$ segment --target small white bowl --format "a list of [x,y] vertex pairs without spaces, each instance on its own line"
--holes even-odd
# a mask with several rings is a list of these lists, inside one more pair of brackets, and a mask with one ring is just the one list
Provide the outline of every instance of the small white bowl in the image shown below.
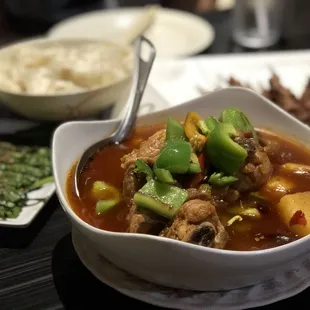
[[[58,127],[53,138],[53,152],[52,159],[57,192],[60,202],[75,228],[92,241],[103,256],[119,267],[141,278],[151,282],[171,287],[191,290],[210,291],[234,289],[255,284],[273,276],[288,268],[287,266],[310,251],[310,235],[286,245],[265,250],[240,252],[202,247],[165,238],[141,234],[118,233],[101,230],[91,226],[80,219],[71,209],[66,197],[66,181],[68,171],[86,148],[114,130],[119,121],[96,121],[94,122],[69,122]],[[168,116],[184,119],[188,111],[195,111],[203,115],[219,115],[223,109],[234,106],[243,110],[256,126],[270,129],[290,137],[298,137],[299,141],[309,144],[310,129],[263,97],[249,90],[238,88],[228,88],[210,93],[202,97],[175,107],[138,118],[138,124],[147,124],[158,123],[166,120]],[[68,149],[68,141],[73,141]]]
[[[106,108],[114,105],[121,101],[122,104],[127,101],[122,99],[129,94],[132,77],[132,72],[128,77],[110,85],[80,92],[73,91],[72,93],[60,94],[32,95],[32,94],[12,92],[0,89],[0,101],[17,113],[31,119],[39,120],[60,121],[93,115],[100,112]],[[66,46],[77,46],[83,44],[98,42],[107,45],[114,45],[127,52],[132,53],[131,47],[120,46],[108,41],[81,39],[63,39],[37,38],[19,42],[15,44],[9,45],[0,49],[0,58],[8,55],[13,48],[28,46],[42,46],[47,47],[57,43]]]

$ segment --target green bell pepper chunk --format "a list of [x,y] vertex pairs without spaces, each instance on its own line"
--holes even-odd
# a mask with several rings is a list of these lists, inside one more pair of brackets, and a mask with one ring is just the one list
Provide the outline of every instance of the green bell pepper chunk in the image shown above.
[[154,169],[154,173],[158,181],[165,183],[172,184],[176,183],[172,176],[170,172],[170,171],[164,169],[156,168],[158,169]]
[[167,170],[173,173],[180,174],[184,174],[188,171],[190,163],[191,155],[191,147],[189,143],[185,141],[173,139],[174,140],[168,140],[165,145],[157,159],[154,166],[155,169],[159,168]]
[[236,108],[229,108],[231,109],[226,109],[222,111],[219,121],[224,123],[228,123],[232,124],[235,128],[240,130],[244,132],[251,132],[254,138],[256,139],[257,135],[255,130],[253,126],[250,122],[246,115],[240,110]]
[[196,163],[190,163],[189,169],[188,169],[187,173],[192,174],[197,174],[202,172],[201,169],[200,165]]
[[119,200],[99,200],[96,204],[96,211],[97,215],[102,215],[100,214],[104,213],[109,210],[116,206],[119,202]]
[[103,181],[95,181],[92,186],[92,190],[98,192],[103,191],[101,190],[105,190],[110,186]]
[[137,173],[142,173],[146,175],[147,180],[152,179],[154,176],[152,169],[150,168],[146,162],[140,159],[137,159],[135,163],[136,166],[134,170]]
[[221,172],[225,174],[230,175],[234,174],[241,166],[244,162],[248,154],[246,150],[238,144],[231,139],[231,136],[237,136],[238,133],[232,124],[224,123],[218,123],[214,129],[210,134],[207,141],[206,145],[205,150],[212,164]]
[[169,219],[173,218],[181,207],[188,197],[187,191],[177,187],[162,183],[152,180],[150,180],[135,194],[133,199],[137,206],[143,208],[148,209],[156,213]]
[[190,158],[191,163],[194,163],[199,164],[199,160],[197,156],[194,152],[192,152]]
[[223,187],[228,186],[232,184],[238,180],[239,179],[233,176],[224,176],[224,174],[222,173],[213,173],[210,177],[208,181],[211,185],[214,185],[219,187]]
[[187,172],[189,174],[197,174],[202,172],[201,168],[197,155],[193,152],[192,151],[191,156],[189,168]]
[[199,120],[197,124],[197,125],[203,135],[204,134],[206,137],[209,133],[209,130],[204,120]]
[[184,130],[184,127],[176,120],[170,117],[168,117],[166,128],[166,141],[173,139],[178,139],[185,140],[186,138]]
[[210,116],[206,118],[205,121],[206,125],[208,128],[209,132],[213,131],[213,130],[217,124],[218,123],[216,119],[214,117]]
[[218,122],[217,121],[214,117],[209,116],[204,120],[200,120],[197,125],[202,133],[206,136],[212,131]]

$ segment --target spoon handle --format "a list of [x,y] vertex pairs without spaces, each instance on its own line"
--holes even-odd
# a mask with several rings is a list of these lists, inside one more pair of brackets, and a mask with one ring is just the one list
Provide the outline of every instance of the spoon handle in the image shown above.
[[[135,123],[137,114],[147,81],[156,55],[156,51],[154,46],[149,40],[142,36],[137,39],[135,51],[136,52],[135,65],[136,69],[133,78],[133,82],[128,100],[126,113],[117,130],[114,136],[117,137],[117,142],[123,141],[130,133]],[[143,52],[147,50],[147,54],[146,60],[142,59],[142,43],[144,43],[147,45],[147,49],[143,49]]]
[[142,10],[142,13],[138,15],[138,16],[134,21],[132,25],[125,31],[124,36],[121,42],[124,45],[131,45],[137,38],[148,30],[153,23],[157,12],[159,10],[160,6],[156,5],[149,5],[151,6],[146,6],[146,8]]

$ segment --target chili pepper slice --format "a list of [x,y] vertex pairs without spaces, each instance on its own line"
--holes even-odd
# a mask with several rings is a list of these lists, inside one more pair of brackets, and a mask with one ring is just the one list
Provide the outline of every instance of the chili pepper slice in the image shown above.
[[184,130],[186,135],[189,140],[191,145],[193,148],[194,152],[200,152],[203,148],[204,147],[207,140],[206,136],[203,135],[199,133],[199,128],[198,123],[203,119],[195,112],[189,112],[187,115],[184,126]]
[[300,225],[305,226],[307,225],[307,220],[303,211],[301,210],[297,210],[292,217],[289,223],[290,226],[296,225]]

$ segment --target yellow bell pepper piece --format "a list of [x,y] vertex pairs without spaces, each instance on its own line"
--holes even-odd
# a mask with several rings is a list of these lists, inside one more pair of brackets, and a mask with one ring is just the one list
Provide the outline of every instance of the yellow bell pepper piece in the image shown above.
[[207,138],[203,135],[199,133],[199,131],[198,122],[202,120],[202,118],[195,112],[189,112],[187,115],[184,126],[184,130],[187,137],[192,147],[194,152],[201,152],[207,140]]

